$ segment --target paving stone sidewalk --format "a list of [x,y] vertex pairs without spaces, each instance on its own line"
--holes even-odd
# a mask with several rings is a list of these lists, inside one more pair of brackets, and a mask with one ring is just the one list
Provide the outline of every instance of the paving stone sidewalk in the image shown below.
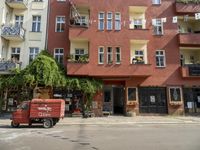
[[[60,120],[59,125],[75,125],[84,124],[88,125],[103,124],[144,124],[199,124],[200,126],[200,116],[193,117],[191,116],[139,116],[133,117],[115,116],[109,116],[107,117],[100,117],[86,118],[74,117],[65,117],[65,118]],[[10,125],[10,114],[5,114],[7,115],[0,116],[0,125]]]

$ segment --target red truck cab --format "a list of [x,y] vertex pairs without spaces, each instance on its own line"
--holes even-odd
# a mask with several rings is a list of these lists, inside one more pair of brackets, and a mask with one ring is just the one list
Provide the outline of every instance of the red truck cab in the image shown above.
[[18,107],[16,111],[14,112],[13,113],[11,119],[12,120],[11,125],[13,127],[19,127],[20,124],[27,124],[30,126],[35,123],[42,123],[44,127],[45,128],[49,128],[55,125],[59,120],[59,119],[64,117],[65,105],[65,101],[62,99],[34,99],[30,101],[25,101],[20,105]]

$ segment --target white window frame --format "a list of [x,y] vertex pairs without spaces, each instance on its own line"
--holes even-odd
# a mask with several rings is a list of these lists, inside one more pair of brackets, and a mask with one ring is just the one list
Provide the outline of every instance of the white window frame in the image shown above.
[[[39,47],[29,47],[29,64],[31,61],[30,60],[30,56],[33,56],[33,60],[32,61],[38,56],[39,52],[40,52]],[[32,48],[33,52],[32,54],[31,50]],[[38,53],[36,53],[36,50],[38,50]]]
[[[104,47],[103,46],[99,46],[98,49],[98,64],[104,64]],[[101,57],[102,55],[102,62],[100,61],[101,59],[100,60]],[[101,52],[101,50],[102,50],[102,51]]]
[[[11,57],[12,59],[12,55],[19,55],[19,60],[16,61],[21,61],[20,60],[21,47],[20,49],[20,47],[12,47],[11,50]],[[14,49],[14,53],[13,51]],[[17,60],[13,60],[15,61]]]
[[[157,67],[161,68],[166,67],[166,59],[165,50],[156,50],[156,67]],[[161,56],[163,58],[163,62],[161,62]],[[157,63],[157,58],[158,60],[158,66]],[[164,63],[163,64],[163,65],[160,64]],[[158,51],[158,55],[157,53]],[[162,55],[161,53],[162,51]]]
[[[32,18],[33,19],[32,22],[32,32],[41,32],[41,16],[37,15],[39,16],[36,15],[33,15]],[[33,28],[34,26],[33,25],[35,22],[35,29]],[[36,17],[36,18],[34,21],[34,17]],[[39,20],[39,18],[40,18],[40,19]],[[34,30],[33,31],[33,29],[34,29]]]
[[[105,22],[104,24],[105,18],[105,13],[103,12],[99,12],[98,17],[98,29],[101,31],[103,31],[105,27]],[[103,26],[101,30],[101,23],[104,23],[102,24]],[[101,13],[103,16],[101,18]]]
[[113,13],[112,12],[108,12],[107,15],[107,30],[112,30],[113,28]]
[[[116,64],[121,64],[121,47],[116,47],[115,48],[115,53],[116,57],[115,55],[116,60]],[[119,54],[119,61],[117,60],[118,56]],[[117,49],[119,48],[119,52],[117,52]]]
[[[20,25],[22,27],[23,26],[24,16],[22,15],[15,15],[15,25],[18,26]],[[18,16],[18,20],[17,18]]]
[[161,4],[161,0],[152,0],[152,4],[155,5],[160,5]]
[[[54,48],[54,57],[58,63],[62,64],[63,62],[64,64],[64,48]],[[56,50],[59,50],[59,53],[56,53]],[[56,59],[56,56],[58,56],[58,59]],[[62,63],[61,60],[61,55],[62,57]],[[63,51],[61,54],[61,49]]]
[[[182,103],[183,101],[183,93],[181,92],[183,92],[181,87],[177,86],[172,87],[174,86],[170,87],[168,87],[168,91],[169,99],[170,102],[179,102]],[[171,99],[171,95],[170,90],[172,89],[179,89],[180,91],[180,102],[179,100],[175,101],[174,101]]]
[[[107,49],[107,64],[112,64],[113,62],[113,48],[110,46],[108,46]],[[109,51],[109,47],[111,51],[110,53]],[[110,59],[110,60],[109,61],[109,59]]]
[[[65,16],[56,16],[56,23],[55,28],[55,32],[60,32],[64,32],[65,28],[64,27],[63,31],[60,29],[62,29],[62,25],[66,26],[65,25]],[[57,31],[57,27],[59,26],[59,30]],[[58,19],[59,18],[62,20],[58,21]],[[63,19],[64,17],[64,21]]]
[[[76,60],[76,56],[80,57],[86,54],[85,51],[85,49],[83,48],[75,48],[75,50],[74,57],[77,62],[79,60]],[[75,52],[78,51],[78,54]],[[83,51],[83,53],[80,52]]]
[[[134,29],[142,29],[143,27],[143,19],[134,19],[133,22],[134,22]],[[140,27],[135,27],[136,26],[142,26],[139,28]]]
[[[164,33],[163,23],[161,18],[152,19],[154,20],[153,29],[154,36],[155,35],[163,35]],[[160,30],[162,31],[159,31]]]
[[117,31],[121,30],[121,13],[120,12],[116,12],[115,15],[115,30]]

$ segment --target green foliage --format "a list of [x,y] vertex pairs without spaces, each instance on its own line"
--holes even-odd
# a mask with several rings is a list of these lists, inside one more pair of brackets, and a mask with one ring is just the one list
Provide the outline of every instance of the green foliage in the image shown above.
[[[26,97],[33,88],[39,85],[40,86],[61,87],[65,87],[71,90],[78,90],[82,92],[86,101],[88,108],[91,106],[93,97],[98,90],[102,89],[102,81],[96,80],[92,78],[84,78],[66,77],[66,74],[62,66],[58,65],[54,58],[46,51],[42,51],[34,61],[23,70],[19,71],[20,70],[13,70],[13,74],[9,76],[0,76],[0,89],[7,88],[15,88],[15,87],[21,90],[22,95]],[[89,56],[85,56],[84,60]]]
[[181,3],[186,3],[184,4],[193,3],[200,4],[200,0],[176,0],[176,2]]

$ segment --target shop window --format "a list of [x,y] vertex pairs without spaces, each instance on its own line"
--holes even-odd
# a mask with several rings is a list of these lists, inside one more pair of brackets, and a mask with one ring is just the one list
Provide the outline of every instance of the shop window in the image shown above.
[[137,96],[136,95],[137,89],[135,88],[128,88],[128,101],[137,101]]
[[177,87],[171,87],[170,89],[169,87],[170,95],[170,100],[173,102],[180,102],[181,100],[181,88]]

